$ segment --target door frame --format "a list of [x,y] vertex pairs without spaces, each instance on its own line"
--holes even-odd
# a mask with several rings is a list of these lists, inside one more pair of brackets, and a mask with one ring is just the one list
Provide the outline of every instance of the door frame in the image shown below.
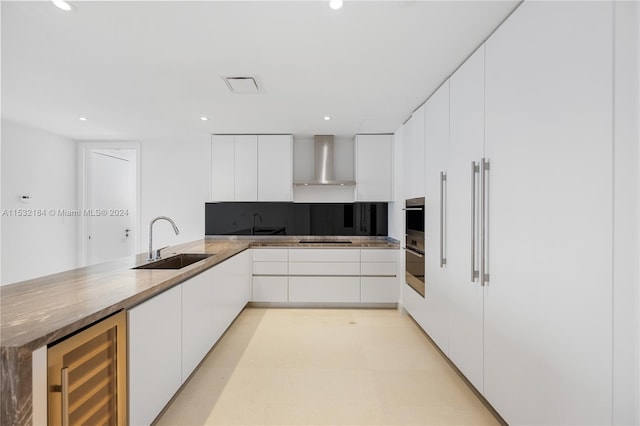
[[[88,208],[88,187],[87,183],[88,175],[88,156],[93,150],[116,149],[126,149],[135,151],[135,181],[133,185],[134,191],[134,199],[131,226],[132,226],[133,246],[133,251],[135,255],[138,251],[140,243],[140,167],[140,143],[131,141],[115,142],[103,141],[105,142],[79,142],[78,147],[78,199],[79,211],[82,212]],[[81,267],[87,265],[88,258],[87,254],[88,246],[88,221],[86,216],[80,214],[78,234],[78,265]]]

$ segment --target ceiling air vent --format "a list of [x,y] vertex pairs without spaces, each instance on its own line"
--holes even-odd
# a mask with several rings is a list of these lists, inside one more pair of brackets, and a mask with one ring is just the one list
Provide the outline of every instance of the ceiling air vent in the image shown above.
[[255,77],[249,76],[228,76],[223,78],[226,84],[229,88],[232,93],[236,94],[259,93],[259,88]]

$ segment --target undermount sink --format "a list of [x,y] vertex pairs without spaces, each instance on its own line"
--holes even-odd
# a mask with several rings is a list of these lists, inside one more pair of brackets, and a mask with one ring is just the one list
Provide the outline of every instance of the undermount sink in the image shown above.
[[215,254],[200,254],[182,253],[184,254],[179,254],[166,258],[154,261],[131,269],[180,269],[207,258]]

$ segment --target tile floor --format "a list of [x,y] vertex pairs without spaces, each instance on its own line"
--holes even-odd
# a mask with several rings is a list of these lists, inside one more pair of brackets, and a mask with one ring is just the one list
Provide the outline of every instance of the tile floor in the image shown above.
[[499,424],[494,417],[442,357],[418,327],[406,314],[394,309],[271,309],[247,308],[241,314],[157,422],[157,425],[445,425]]

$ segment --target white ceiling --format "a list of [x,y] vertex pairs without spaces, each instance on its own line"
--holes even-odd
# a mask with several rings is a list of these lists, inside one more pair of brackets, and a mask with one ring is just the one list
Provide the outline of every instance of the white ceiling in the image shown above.
[[[341,11],[330,10],[327,1],[137,1],[70,1],[75,10],[65,13],[46,1],[2,1],[1,98],[2,117],[75,139],[143,139],[183,137],[221,133],[290,133],[303,136],[321,133],[350,136],[358,132],[394,132],[458,65],[491,33],[519,2],[509,1],[346,1]],[[220,76],[255,75],[263,90],[257,94],[232,94]],[[324,122],[325,114],[334,118]]]

